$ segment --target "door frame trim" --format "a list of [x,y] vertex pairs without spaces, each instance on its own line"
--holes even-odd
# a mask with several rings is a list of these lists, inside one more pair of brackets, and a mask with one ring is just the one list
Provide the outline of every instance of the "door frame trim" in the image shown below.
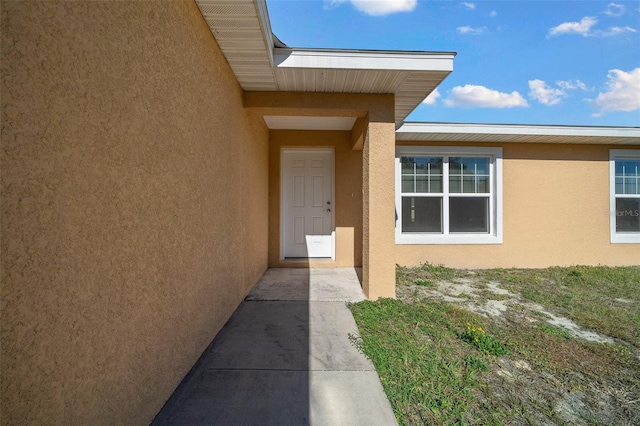
[[284,178],[285,168],[285,158],[286,154],[299,152],[312,153],[330,153],[332,157],[330,158],[332,179],[331,184],[331,229],[331,257],[326,259],[336,260],[336,235],[335,212],[336,208],[335,201],[335,149],[331,147],[281,147],[280,158],[280,199],[279,203],[280,211],[280,230],[279,234],[280,248],[280,261],[295,260],[300,259],[288,258],[284,254],[285,237],[284,239],[285,227],[285,182]]

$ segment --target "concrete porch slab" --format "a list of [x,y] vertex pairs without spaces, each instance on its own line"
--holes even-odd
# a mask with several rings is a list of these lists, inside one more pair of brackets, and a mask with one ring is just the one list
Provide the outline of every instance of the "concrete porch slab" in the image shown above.
[[353,346],[349,339],[349,334],[357,334],[357,327],[345,302],[364,299],[356,272],[352,269],[270,269],[247,298],[234,313],[155,419],[153,425],[395,425],[396,421],[372,363]]
[[312,269],[298,268],[294,269],[280,268],[274,268],[268,270],[245,300],[292,300],[311,301],[332,301],[355,302],[365,300],[360,284],[361,268],[318,268]]

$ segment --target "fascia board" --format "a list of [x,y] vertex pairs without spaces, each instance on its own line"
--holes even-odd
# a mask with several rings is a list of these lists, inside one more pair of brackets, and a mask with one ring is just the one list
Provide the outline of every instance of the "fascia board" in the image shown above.
[[274,63],[274,59],[273,50],[274,43],[272,30],[270,24],[270,20],[267,7],[266,0],[256,0],[255,3],[259,20],[262,31],[266,49],[268,55],[272,65]]
[[640,138],[640,128],[636,127],[602,127],[580,126],[509,125],[474,124],[446,123],[403,123],[396,131],[397,135],[422,133],[465,134],[494,135],[533,136],[572,136],[583,137]]
[[426,52],[378,51],[331,50],[317,49],[306,49],[274,48],[274,66],[282,68],[329,69],[351,69],[374,70],[403,71],[432,71],[449,72],[453,71],[453,60],[456,53]]

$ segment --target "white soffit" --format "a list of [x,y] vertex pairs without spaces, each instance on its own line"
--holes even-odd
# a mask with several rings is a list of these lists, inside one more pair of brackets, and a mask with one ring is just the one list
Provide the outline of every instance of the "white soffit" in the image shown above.
[[263,117],[269,129],[310,130],[336,130],[351,131],[356,120],[356,117],[328,117],[306,116],[271,116],[265,115]]
[[307,49],[275,48],[273,54],[277,84],[280,90],[289,91],[374,94],[396,94],[395,121],[398,125],[414,109],[453,71],[454,53],[442,52],[370,51],[363,50]]
[[265,0],[195,0],[202,14],[243,90],[248,91],[278,91],[379,94],[396,94],[395,119],[397,126],[414,109],[452,72],[455,53],[438,52],[373,51],[325,49],[294,49],[275,44],[271,29]]
[[403,123],[396,131],[396,141],[450,142],[508,143],[558,143],[640,145],[640,127],[611,127],[577,126],[520,125],[492,124],[427,123],[426,123]]
[[247,91],[273,91],[278,90],[272,66],[273,60],[272,54],[273,40],[265,2],[252,0],[196,0],[197,5],[242,88]]

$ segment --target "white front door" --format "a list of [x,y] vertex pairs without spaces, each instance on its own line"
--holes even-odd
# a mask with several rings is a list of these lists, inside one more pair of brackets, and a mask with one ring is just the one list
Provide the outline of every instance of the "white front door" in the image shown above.
[[283,258],[333,258],[334,213],[333,186],[334,152],[329,149],[283,149],[282,154],[282,197],[281,214],[282,244]]

